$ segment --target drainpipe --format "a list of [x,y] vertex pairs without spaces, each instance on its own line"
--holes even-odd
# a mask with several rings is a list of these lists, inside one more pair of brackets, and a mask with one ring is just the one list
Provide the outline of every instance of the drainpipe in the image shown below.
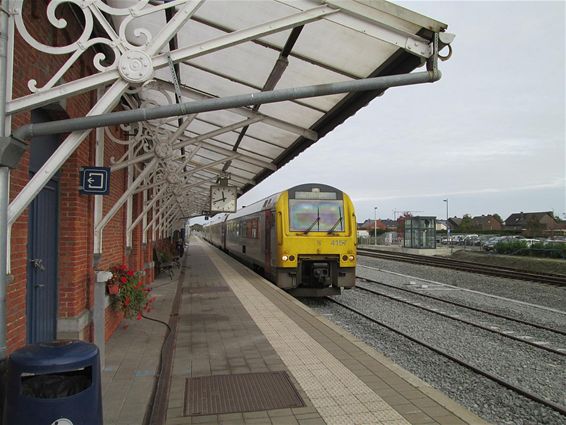
[[[9,167],[3,164],[0,167],[0,363],[6,358],[7,354],[6,292],[8,280],[7,272],[8,232],[9,178]],[[0,14],[0,76],[4,76],[0,80],[0,137],[4,137],[5,133],[7,90],[7,80],[5,77],[7,73],[8,38],[9,18],[7,11],[9,10],[9,0],[2,0]]]

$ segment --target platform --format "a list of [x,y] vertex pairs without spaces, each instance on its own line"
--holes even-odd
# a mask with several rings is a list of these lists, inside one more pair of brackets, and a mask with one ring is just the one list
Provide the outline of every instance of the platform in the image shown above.
[[193,238],[184,262],[185,272],[180,283],[182,288],[166,418],[166,424],[296,424],[307,425],[330,424],[449,424],[484,423],[481,419],[414,376],[400,368],[374,350],[249,270],[235,260],[204,242]]

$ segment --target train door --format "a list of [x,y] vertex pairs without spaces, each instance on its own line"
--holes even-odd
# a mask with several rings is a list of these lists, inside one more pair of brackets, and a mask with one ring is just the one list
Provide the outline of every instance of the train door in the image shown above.
[[271,275],[271,254],[272,252],[271,248],[272,230],[273,227],[272,222],[273,219],[271,210],[267,210],[265,213],[265,227],[264,236],[265,234],[264,243],[264,251],[265,255],[264,260],[264,270],[266,275]]

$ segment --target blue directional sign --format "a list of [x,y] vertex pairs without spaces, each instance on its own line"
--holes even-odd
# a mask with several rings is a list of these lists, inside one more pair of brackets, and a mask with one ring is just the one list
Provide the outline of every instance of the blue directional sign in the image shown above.
[[80,171],[80,194],[105,195],[109,194],[110,188],[110,168],[106,167],[83,167]]

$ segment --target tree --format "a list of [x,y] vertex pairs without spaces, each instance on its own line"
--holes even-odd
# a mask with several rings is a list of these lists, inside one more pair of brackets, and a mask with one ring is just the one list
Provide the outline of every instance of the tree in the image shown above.
[[405,225],[405,221],[413,216],[412,215],[411,213],[405,212],[404,214],[397,219],[397,234],[399,235],[403,235],[404,238]]
[[459,226],[459,230],[464,233],[468,233],[472,231],[474,228],[473,221],[470,215],[466,213],[463,217],[461,222]]
[[496,213],[495,213],[491,216],[502,224],[503,222],[503,221],[500,215]]
[[527,222],[525,232],[526,236],[533,237],[538,236],[543,234],[543,230],[547,227],[534,217],[531,217]]
[[203,226],[200,224],[195,224],[191,226],[191,229],[192,231],[201,232],[203,231]]

